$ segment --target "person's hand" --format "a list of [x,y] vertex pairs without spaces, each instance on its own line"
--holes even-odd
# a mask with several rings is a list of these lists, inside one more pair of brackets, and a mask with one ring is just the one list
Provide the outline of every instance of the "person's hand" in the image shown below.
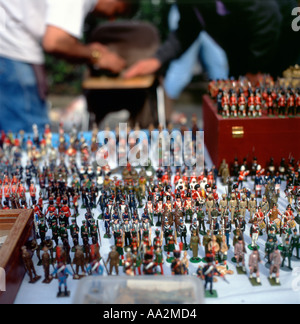
[[161,63],[158,59],[154,58],[150,58],[150,59],[141,60],[133,65],[123,74],[123,78],[128,79],[133,78],[139,76],[149,75],[154,73],[158,71],[161,67]]
[[93,65],[98,68],[108,70],[114,73],[119,73],[124,69],[126,65],[126,61],[116,53],[111,51],[107,46],[102,45],[98,43],[93,43],[89,45],[90,51],[91,49]]

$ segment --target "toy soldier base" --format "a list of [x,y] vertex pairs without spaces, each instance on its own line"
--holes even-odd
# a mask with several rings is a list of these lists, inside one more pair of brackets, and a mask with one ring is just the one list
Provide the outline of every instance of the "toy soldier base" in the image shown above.
[[63,293],[60,288],[59,290],[56,297],[58,298],[69,297],[70,297],[70,292],[71,291],[65,290]]
[[247,275],[247,273],[246,269],[242,266],[236,266],[237,274],[240,275]]
[[251,284],[251,285],[255,287],[256,286],[261,286],[262,285],[261,282],[257,282],[257,278],[249,278],[249,280]]
[[260,250],[260,248],[257,244],[254,248],[251,243],[249,246],[248,244],[248,249],[252,251],[253,251],[256,246],[257,250]]
[[216,290],[212,290],[211,292],[207,290],[205,292],[205,298],[218,298],[218,294]]
[[193,263],[199,263],[203,260],[202,259],[198,257],[194,258],[196,257],[192,257],[191,259],[190,257],[190,262]]
[[276,281],[276,278],[268,278],[268,280],[271,286],[281,286],[280,282]]

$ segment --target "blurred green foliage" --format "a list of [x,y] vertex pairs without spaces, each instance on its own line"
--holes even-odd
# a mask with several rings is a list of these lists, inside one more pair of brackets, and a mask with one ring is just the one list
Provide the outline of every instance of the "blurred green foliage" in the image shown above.
[[[50,93],[61,94],[76,95],[81,93],[81,86],[82,78],[85,68],[84,66],[80,65],[71,64],[63,60],[54,57],[50,55],[46,55],[46,68]],[[168,36],[168,14],[170,7],[175,0],[139,0],[139,9],[132,19],[151,22],[158,30],[163,41]],[[88,39],[91,32],[95,27],[103,21],[103,19],[92,16],[87,17],[84,32],[84,41]]]

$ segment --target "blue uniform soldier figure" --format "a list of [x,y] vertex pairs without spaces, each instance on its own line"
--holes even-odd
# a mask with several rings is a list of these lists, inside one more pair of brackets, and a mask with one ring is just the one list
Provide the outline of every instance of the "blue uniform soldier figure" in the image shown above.
[[[65,264],[60,262],[61,263],[58,263],[57,267],[52,274],[52,276],[58,275],[57,276],[59,283],[59,290],[57,296],[58,297],[69,297],[70,295],[70,293],[67,288],[67,281],[68,275],[74,276],[72,275],[74,274],[70,271],[68,269]],[[62,291],[62,286],[64,286],[64,294]]]

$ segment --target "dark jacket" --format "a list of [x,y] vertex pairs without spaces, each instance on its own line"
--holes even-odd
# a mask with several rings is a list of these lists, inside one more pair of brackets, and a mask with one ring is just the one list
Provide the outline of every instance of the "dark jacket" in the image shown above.
[[256,72],[269,73],[275,76],[279,75],[291,65],[295,64],[300,56],[300,32],[293,31],[292,22],[296,17],[292,15],[292,10],[298,6],[297,0],[225,0],[221,1],[213,0],[178,0],[177,2],[181,17],[177,31],[170,34],[168,39],[159,49],[156,56],[164,65],[173,59],[178,57],[185,52],[196,39],[202,30],[206,30],[220,45],[227,53],[232,77]]

